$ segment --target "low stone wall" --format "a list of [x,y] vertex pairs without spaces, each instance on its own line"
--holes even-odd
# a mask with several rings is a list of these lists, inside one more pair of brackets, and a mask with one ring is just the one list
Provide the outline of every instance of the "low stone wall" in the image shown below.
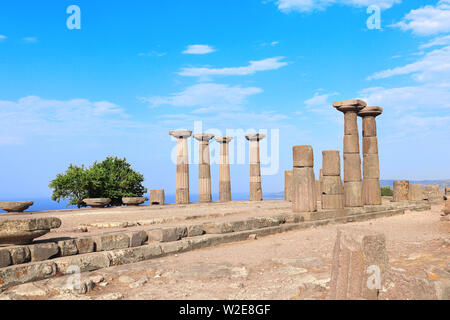
[[430,204],[421,202],[398,205],[368,206],[364,208],[356,208],[334,211],[325,211],[317,213],[315,220],[305,221],[304,215],[288,213],[223,222],[207,222],[200,224],[185,226],[153,228],[147,230],[131,231],[125,230],[72,239],[51,239],[30,245],[0,248],[0,291],[11,286],[34,281],[41,280],[61,274],[67,274],[70,266],[78,266],[82,272],[95,270],[112,266],[137,262],[167,255],[216,245],[223,243],[246,240],[251,235],[263,236],[293,230],[302,229],[324,225],[354,222],[401,214],[407,210],[430,210]]

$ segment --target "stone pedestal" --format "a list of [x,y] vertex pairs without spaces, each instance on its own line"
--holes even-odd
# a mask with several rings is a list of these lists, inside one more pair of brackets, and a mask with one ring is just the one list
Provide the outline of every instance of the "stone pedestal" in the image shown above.
[[195,134],[194,138],[199,141],[199,203],[212,202],[211,187],[210,159],[210,154],[209,141],[215,137],[211,134]]
[[170,131],[169,134],[178,139],[177,144],[177,163],[176,186],[176,204],[187,204],[190,202],[189,193],[189,165],[188,148],[187,139],[192,135],[191,131],[184,130]]
[[439,189],[439,186],[435,185],[426,185],[423,190],[424,198],[425,200],[429,200],[433,201],[434,200],[442,200],[442,195]]
[[394,184],[393,195],[393,201],[396,202],[408,201],[409,191],[409,181],[394,181],[393,186]]
[[259,141],[265,138],[267,135],[259,134],[249,134],[245,136],[250,143],[250,177],[249,182],[250,186],[249,195],[250,201],[262,201],[261,171],[260,170],[260,156]]
[[422,201],[424,198],[422,187],[422,185],[418,184],[410,184],[409,187],[408,199],[411,201]]
[[341,170],[340,161],[340,156],[339,151],[323,151],[323,164],[320,191],[321,189],[321,195],[322,209],[326,210],[329,209],[344,209],[344,190],[343,185],[340,174]]
[[286,171],[285,172],[285,184],[284,197],[285,201],[292,201],[292,192],[293,184],[293,170],[288,170]]
[[317,196],[315,183],[316,183],[313,166],[314,163],[313,150],[311,146],[293,146],[293,191],[292,195],[293,209],[294,212],[317,212]]
[[366,103],[361,100],[349,100],[345,101],[334,102],[333,105],[338,111],[343,112],[345,121],[344,124],[344,176],[344,195],[345,207],[359,207],[363,206],[362,190],[361,163],[358,128],[357,121],[357,114],[366,107]]
[[165,203],[165,193],[163,189],[158,189],[154,190],[151,190],[150,193],[150,205],[164,205]]
[[31,218],[21,215],[0,216],[0,244],[20,245],[29,244],[36,238],[40,237],[50,232],[51,229],[55,229],[61,227],[61,220],[55,217],[35,218]]
[[219,176],[219,202],[227,202],[232,200],[231,193],[230,165],[229,156],[229,142],[231,142],[234,137],[216,137],[215,139],[220,145],[220,153]]
[[362,118],[363,126],[363,178],[362,196],[364,205],[382,205],[381,194],[379,162],[376,117],[382,114],[383,109],[374,105],[373,107],[366,107],[357,113]]

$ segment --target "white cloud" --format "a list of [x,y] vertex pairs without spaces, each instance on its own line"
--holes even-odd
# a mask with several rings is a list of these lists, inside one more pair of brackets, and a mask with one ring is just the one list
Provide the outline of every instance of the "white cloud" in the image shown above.
[[450,0],[440,0],[436,6],[428,5],[411,11],[398,23],[392,26],[398,27],[405,31],[411,31],[415,34],[424,36],[437,34],[441,33],[450,32]]
[[400,75],[412,75],[415,80],[423,82],[428,81],[437,82],[450,81],[450,46],[448,46],[443,48],[434,50],[426,54],[419,60],[413,63],[403,66],[378,72],[369,77],[368,80],[389,78],[390,77]]
[[420,46],[421,49],[425,49],[437,46],[450,45],[450,35],[445,35],[447,36],[438,37],[433,39],[427,43],[424,44]]
[[209,68],[205,67],[199,68],[183,68],[178,74],[182,76],[199,77],[218,76],[241,75],[248,75],[253,74],[259,71],[275,70],[285,66],[289,63],[281,61],[285,57],[276,57],[255,61],[250,61],[248,66],[242,67],[216,68]]
[[339,5],[344,5],[356,7],[367,7],[371,5],[374,5],[378,6],[382,9],[387,9],[391,8],[394,4],[401,3],[401,0],[277,0],[276,3],[280,11],[287,13],[292,11],[303,12],[309,12],[323,10],[332,5],[338,4]]
[[244,104],[249,96],[261,93],[263,89],[256,87],[248,87],[244,88],[237,86],[234,87],[222,84],[208,83],[204,83],[191,86],[182,91],[166,97],[156,96],[148,98],[141,98],[141,100],[150,103],[151,106],[169,105],[179,107],[201,107],[194,112],[201,113],[210,112],[219,108],[225,109],[238,107]]
[[145,57],[161,57],[166,55],[168,53],[163,52],[151,51],[149,52],[143,52],[138,54],[138,56]]
[[7,38],[5,35],[1,35],[0,33],[0,42],[1,42],[7,39]]
[[304,105],[305,105],[307,111],[309,111],[325,115],[329,115],[330,113],[330,109],[332,105],[332,102],[330,101],[330,97],[338,95],[338,93],[329,93],[321,94],[318,92],[316,92],[313,97],[304,101]]
[[208,45],[189,45],[186,50],[181,53],[186,54],[192,54],[199,55],[208,54],[216,51],[214,48]]
[[22,41],[24,41],[28,43],[34,43],[38,42],[38,39],[35,37],[26,37],[22,39],[24,40]]

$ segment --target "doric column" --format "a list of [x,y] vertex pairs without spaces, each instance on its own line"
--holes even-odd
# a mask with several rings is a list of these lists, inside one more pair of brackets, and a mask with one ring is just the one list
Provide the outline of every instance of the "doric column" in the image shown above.
[[199,202],[203,203],[212,201],[211,190],[211,183],[210,160],[210,154],[209,141],[215,137],[211,134],[194,134],[194,138],[199,141]]
[[284,197],[285,201],[292,201],[292,194],[293,176],[293,171],[291,170],[286,170],[285,173],[285,184]]
[[175,131],[170,131],[169,134],[178,139],[177,144],[177,163],[176,186],[176,204],[186,204],[190,202],[189,195],[189,163],[188,150],[187,139],[192,135],[192,131],[182,130]]
[[231,193],[230,165],[229,156],[229,142],[232,141],[233,137],[216,137],[215,139],[220,145],[220,152],[219,175],[219,202],[227,202],[232,200]]
[[374,105],[373,107],[366,107],[357,114],[362,118],[363,138],[363,187],[362,189],[363,205],[382,205],[381,194],[379,162],[376,117],[382,114],[383,109]]
[[321,183],[321,193],[322,209],[344,209],[344,190],[340,174],[341,170],[340,161],[340,155],[339,151],[323,151],[323,163]]
[[308,213],[317,211],[317,193],[315,184],[316,182],[313,166],[314,162],[313,150],[311,146],[293,146],[293,191],[292,195],[293,209],[294,212],[301,212]]
[[267,135],[257,133],[259,134],[250,134],[246,135],[246,139],[250,141],[250,171],[249,186],[250,184],[249,197],[250,201],[262,201],[261,173],[260,168],[260,154],[259,141],[265,138]]
[[396,202],[408,201],[409,191],[409,181],[403,180],[405,181],[394,181],[393,184],[393,201]]
[[363,206],[362,191],[361,160],[360,154],[359,139],[357,120],[357,113],[361,110],[366,107],[366,103],[361,100],[348,100],[346,101],[334,102],[333,105],[337,110],[343,112],[345,118],[344,149],[344,195],[345,207],[359,207]]

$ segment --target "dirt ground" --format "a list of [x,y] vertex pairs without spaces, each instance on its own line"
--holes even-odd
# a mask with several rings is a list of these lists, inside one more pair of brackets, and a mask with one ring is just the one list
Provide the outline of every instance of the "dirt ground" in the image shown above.
[[382,232],[386,235],[387,247],[391,266],[397,271],[420,278],[435,277],[432,271],[433,267],[448,270],[450,261],[450,222],[439,221],[442,205],[433,205],[431,211],[417,212],[408,211],[403,215],[343,225],[331,225],[310,229],[289,232],[251,240],[202,249],[133,264],[104,269],[82,274],[82,281],[92,279],[95,284],[94,288],[85,294],[74,293],[65,290],[68,276],[50,279],[11,288],[0,295],[0,299],[208,299],[326,299],[331,271],[332,251],[336,236],[337,229],[357,226]]

